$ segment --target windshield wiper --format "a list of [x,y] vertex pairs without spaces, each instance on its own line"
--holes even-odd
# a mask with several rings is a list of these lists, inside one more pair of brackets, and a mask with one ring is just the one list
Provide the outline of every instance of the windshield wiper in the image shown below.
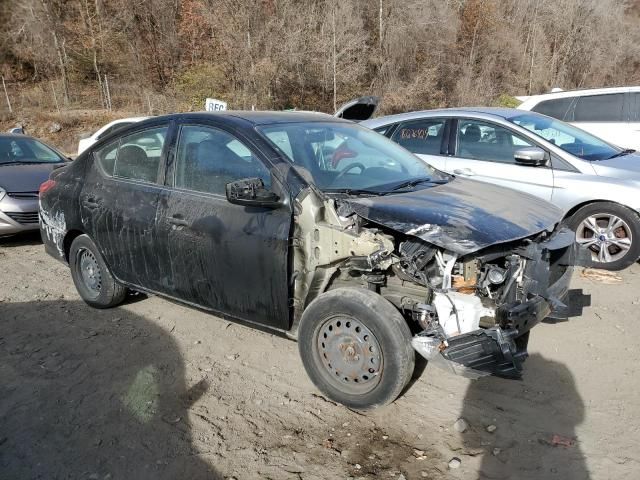
[[384,195],[389,192],[373,190],[361,189],[353,189],[346,188],[342,189],[327,189],[323,191],[330,194],[335,193],[340,193],[348,195],[355,195],[353,196],[362,195],[377,195],[379,196]]
[[634,149],[625,149],[609,157],[606,159],[611,159],[623,156],[634,153],[637,151]]
[[425,183],[443,184],[449,182],[446,180],[435,180],[430,177],[424,177],[422,178],[418,178],[405,181],[398,184],[392,187],[390,191],[394,191],[401,190],[407,188],[412,188],[420,184]]

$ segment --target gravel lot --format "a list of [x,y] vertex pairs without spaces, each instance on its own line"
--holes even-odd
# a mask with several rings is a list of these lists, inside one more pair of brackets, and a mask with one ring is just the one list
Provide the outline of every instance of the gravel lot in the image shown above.
[[[640,327],[640,264],[620,274],[621,284],[609,277],[588,279],[577,271],[573,284],[592,294],[592,305],[582,317],[558,324],[541,324],[533,332],[523,381],[487,378],[471,382],[428,366],[395,404],[364,416],[321,398],[305,375],[294,342],[250,329],[158,298],[132,297],[125,306],[105,311],[93,310],[80,301],[66,267],[46,255],[36,234],[0,241],[0,479],[198,479],[202,478],[343,479],[347,478],[432,479],[640,479],[640,379],[638,372]],[[458,418],[465,418],[466,430],[453,428]]]

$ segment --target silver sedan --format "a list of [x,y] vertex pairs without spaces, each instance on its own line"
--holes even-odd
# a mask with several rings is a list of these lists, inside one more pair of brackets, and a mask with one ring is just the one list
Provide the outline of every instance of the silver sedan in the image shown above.
[[[390,138],[437,168],[449,173],[505,186],[531,194],[551,202],[562,209],[566,223],[576,232],[576,241],[591,249],[593,259],[601,269],[618,270],[628,267],[640,257],[640,156],[633,150],[619,148],[569,124],[540,114],[513,109],[479,107],[475,108],[433,110],[388,116],[366,121],[361,123]],[[512,207],[506,202],[503,207],[506,211]]]
[[0,237],[31,230],[37,230],[39,226],[38,205],[38,193],[40,185],[47,180],[50,174],[55,168],[63,166],[69,159],[52,148],[37,140],[24,135],[8,134],[0,134]]

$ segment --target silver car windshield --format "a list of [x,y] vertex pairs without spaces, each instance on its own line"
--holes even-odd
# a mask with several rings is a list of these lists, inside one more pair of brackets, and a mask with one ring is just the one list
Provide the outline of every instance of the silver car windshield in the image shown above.
[[42,143],[32,139],[16,136],[14,137],[6,137],[0,138],[0,164],[25,163],[59,163],[64,161],[64,158],[52,149]]
[[622,150],[578,128],[561,121],[537,114],[524,114],[507,119],[510,121],[528,130],[560,148],[565,151],[582,159],[591,161],[608,159],[619,155]]
[[354,124],[323,122],[310,122],[269,125],[258,128],[259,132],[278,148],[295,167],[304,174],[308,173],[317,187],[325,192],[384,193],[449,181],[449,177],[430,166],[403,148],[371,130]]

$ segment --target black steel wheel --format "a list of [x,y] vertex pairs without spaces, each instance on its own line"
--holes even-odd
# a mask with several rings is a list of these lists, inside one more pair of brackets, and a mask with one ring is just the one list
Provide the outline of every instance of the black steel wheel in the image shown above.
[[102,277],[99,265],[95,256],[89,249],[82,247],[76,251],[77,259],[76,260],[82,281],[87,292],[92,299],[96,299],[99,297],[102,286]]
[[95,245],[87,235],[80,235],[72,242],[69,252],[69,261],[72,277],[78,293],[86,303],[95,308],[109,308],[120,304],[126,296],[127,290],[115,280]]
[[395,400],[409,381],[414,370],[415,355],[410,343],[411,333],[404,319],[393,305],[378,294],[362,288],[340,288],[322,294],[309,305],[303,314],[298,332],[299,351],[306,370],[312,381],[328,398],[357,410],[367,410],[388,404]]
[[329,374],[329,378],[339,387],[343,388],[353,394],[366,393],[374,389],[379,383],[384,366],[384,361],[380,345],[375,335],[360,321],[354,317],[342,315],[328,318],[319,328],[316,344],[317,353]]

